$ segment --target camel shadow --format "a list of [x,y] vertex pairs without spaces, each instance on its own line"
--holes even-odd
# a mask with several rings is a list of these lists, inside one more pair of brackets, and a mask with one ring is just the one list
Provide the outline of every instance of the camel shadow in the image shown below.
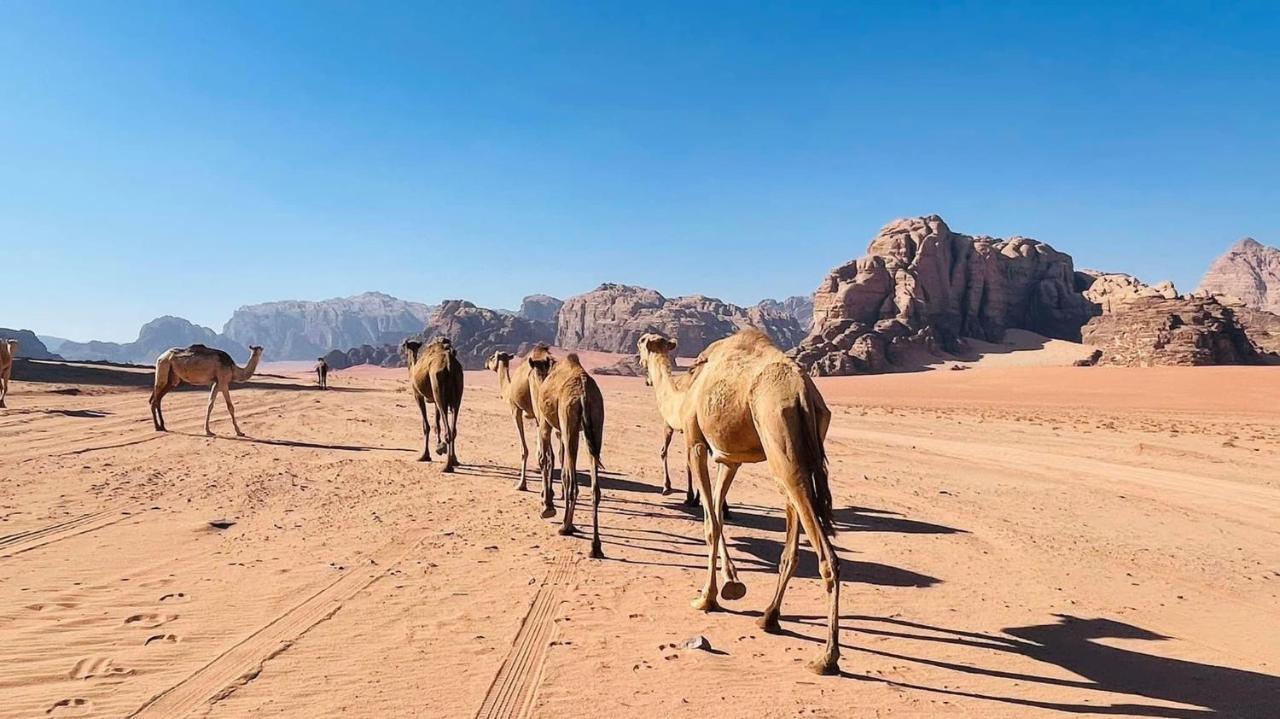
[[[359,452],[370,451],[410,452],[415,451],[403,448],[321,443],[315,443],[298,440],[290,440],[266,438],[215,435],[214,438],[249,443],[285,447]],[[170,433],[186,436],[199,438],[208,436],[200,433],[184,432],[170,430]]]
[[[859,633],[906,640],[939,643],[1006,652],[1064,669],[1082,679],[1066,679],[990,669],[850,645],[841,646],[854,651],[915,662],[952,671],[1031,683],[1134,696],[1150,700],[1188,705],[1182,708],[1137,702],[1113,704],[1053,702],[888,681],[893,685],[925,691],[1078,714],[1110,714],[1171,719],[1197,719],[1215,717],[1242,719],[1275,717],[1280,694],[1280,677],[1247,670],[1154,655],[1100,643],[1100,639],[1166,641],[1172,638],[1117,620],[1056,615],[1055,623],[1007,628],[991,634],[953,630],[898,619],[855,615],[842,618],[874,626],[857,628]],[[822,627],[826,619],[818,617],[791,617],[802,624]],[[853,679],[876,680],[869,676],[845,675]],[[821,640],[792,633],[809,641]]]
[[[880,563],[841,559],[839,570],[841,584],[858,583],[880,586],[927,588],[943,582],[939,578]],[[759,562],[760,570],[751,570],[776,573],[780,561],[783,544],[776,540],[752,536],[730,537],[730,548],[754,557]],[[802,544],[797,554],[795,577],[817,579],[820,575],[815,554]]]
[[[842,532],[887,532],[907,534],[944,534],[967,533],[965,530],[938,524],[909,519],[891,511],[860,507],[846,507],[833,510],[836,530]],[[734,505],[732,518],[727,522],[734,525],[780,533],[785,531],[785,518],[778,510],[752,505]]]
[[76,418],[102,418],[111,415],[110,411],[85,409],[78,410],[62,409],[25,409],[10,412],[13,414],[37,414],[58,415]]

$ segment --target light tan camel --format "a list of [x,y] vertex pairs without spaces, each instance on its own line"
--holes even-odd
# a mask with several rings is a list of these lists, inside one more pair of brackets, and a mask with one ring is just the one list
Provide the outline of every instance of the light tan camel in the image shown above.
[[[663,495],[671,494],[672,488],[667,458],[669,448],[674,432],[683,428],[682,414],[684,401],[690,378],[688,373],[677,375],[673,372],[674,363],[671,356],[678,345],[675,341],[657,333],[646,333],[639,338],[638,349],[642,364],[647,368],[646,383],[654,388],[659,411],[664,423],[664,439],[660,454],[664,471]],[[699,503],[694,489],[691,467],[687,455],[685,464],[687,485],[684,505],[697,507]]]
[[319,357],[315,369],[317,376],[319,389],[323,390],[327,390],[327,376],[329,372],[329,366],[324,358]]
[[406,340],[403,345],[408,361],[411,386],[420,411],[424,436],[424,446],[418,461],[430,462],[430,429],[426,407],[427,402],[434,405],[435,428],[437,436],[437,453],[447,457],[443,472],[452,472],[459,463],[456,454],[457,421],[464,388],[464,371],[448,338],[439,337],[424,345],[420,341]]
[[237,436],[244,436],[238,425],[230,395],[230,383],[247,381],[255,372],[260,360],[263,348],[259,346],[251,347],[251,357],[246,366],[242,368],[236,366],[231,356],[223,351],[200,344],[194,344],[185,348],[172,348],[161,354],[156,361],[155,381],[150,403],[154,425],[157,431],[166,431],[161,404],[164,396],[184,382],[195,385],[211,384],[211,388],[204,427],[206,435],[214,436],[210,426],[211,415],[214,403],[220,392],[223,396]]
[[593,502],[593,535],[590,556],[597,559],[604,558],[599,533],[599,506],[601,499],[599,476],[604,419],[603,397],[596,382],[583,368],[576,354],[570,354],[562,361],[553,363],[550,357],[531,357],[530,390],[539,426],[539,465],[543,474],[544,519],[555,515],[552,499],[551,437],[553,432],[560,433],[562,442],[561,483],[565,506],[563,522],[558,532],[564,536],[576,533],[573,517],[578,495],[576,469],[579,433],[585,436],[591,463],[590,471]]
[[[823,655],[809,664],[811,670],[820,674],[838,673],[839,643],[839,567],[829,536],[835,527],[824,446],[831,415],[813,382],[761,331],[747,330],[711,344],[695,362],[688,391],[684,433],[702,492],[709,572],[702,593],[692,606],[705,611],[716,609],[717,547],[722,540],[723,520],[720,510],[740,464],[766,461],[786,500],[786,538],[780,562],[778,584],[773,598],[758,623],[766,632],[780,632],[778,620],[783,594],[795,568],[799,532],[802,527],[818,558],[821,577],[828,597],[828,636]],[[708,475],[707,454],[720,466],[714,488]]]
[[11,379],[12,369],[19,344],[17,339],[0,340],[0,408],[6,408],[5,400]]
[[518,366],[514,373],[510,370],[510,363],[514,356],[509,353],[498,351],[486,360],[485,367],[497,373],[498,377],[500,397],[506,401],[513,418],[521,445],[521,455],[522,463],[518,488],[521,492],[527,490],[527,461],[529,453],[525,435],[524,418],[536,420],[529,384],[531,367],[528,358],[551,357],[545,344],[538,344],[533,347],[524,363]]

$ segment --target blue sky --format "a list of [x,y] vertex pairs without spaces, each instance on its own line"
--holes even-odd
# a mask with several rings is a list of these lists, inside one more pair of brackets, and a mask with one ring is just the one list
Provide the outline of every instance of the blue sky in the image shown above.
[[318,299],[375,289],[422,302],[461,296],[486,306],[514,307],[525,293],[572,295],[609,280],[646,285],[670,295],[699,292],[742,303],[812,291],[830,267],[861,254],[878,227],[896,217],[938,212],[961,233],[1034,236],[1074,255],[1078,265],[1127,272],[1192,289],[1209,261],[1242,235],[1280,245],[1280,7],[1273,2],[623,3],[22,2],[0,2],[0,256],[4,274],[0,324],[80,339],[128,340],[156,314],[177,314],[218,329],[240,304],[280,299]]

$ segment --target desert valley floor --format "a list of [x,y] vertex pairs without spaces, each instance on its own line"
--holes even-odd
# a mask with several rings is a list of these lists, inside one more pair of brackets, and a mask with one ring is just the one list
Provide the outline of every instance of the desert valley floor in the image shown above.
[[[748,586],[747,596],[710,615],[689,608],[706,567],[700,513],[661,493],[660,418],[642,379],[606,377],[604,561],[586,559],[587,539],[557,536],[533,492],[517,492],[518,443],[491,373],[469,372],[460,426],[460,473],[414,462],[422,437],[402,371],[361,368],[332,375],[333,391],[315,391],[307,374],[277,367],[232,392],[246,439],[233,439],[223,406],[214,409],[216,439],[201,436],[205,391],[175,392],[166,401],[169,434],[153,432],[146,405],[148,372],[47,366],[44,381],[23,381],[19,365],[0,433],[0,717],[89,716],[771,717],[974,716],[1280,717],[1280,371],[1269,368],[1016,368],[939,371],[819,381],[834,415],[828,442],[842,564],[842,677],[816,677],[802,667],[820,648],[825,604],[807,546],[783,608],[784,635],[765,635],[753,622],[773,591],[783,527],[780,499],[762,465],[745,468],[731,492],[730,548]],[[679,437],[669,460],[677,486],[684,486]],[[711,650],[681,646],[701,634]]]

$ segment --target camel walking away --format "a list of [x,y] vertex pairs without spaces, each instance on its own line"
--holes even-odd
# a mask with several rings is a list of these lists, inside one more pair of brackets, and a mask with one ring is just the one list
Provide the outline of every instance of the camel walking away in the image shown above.
[[514,356],[509,353],[498,351],[486,360],[485,367],[498,375],[500,397],[506,401],[516,427],[521,446],[521,458],[522,462],[518,489],[524,492],[527,488],[527,461],[529,452],[525,434],[524,419],[537,420],[530,393],[530,358],[551,358],[546,345],[537,343],[530,352],[524,363],[518,366],[514,373],[510,368],[510,363]]
[[433,403],[437,442],[436,453],[447,457],[443,472],[452,472],[459,463],[456,454],[457,421],[464,388],[464,371],[448,338],[439,337],[426,344],[416,340],[406,340],[402,346],[407,356],[411,387],[421,415],[424,442],[423,450],[417,461],[430,462],[430,432],[426,404]]
[[[818,559],[820,574],[828,599],[828,636],[823,654],[808,667],[820,675],[838,673],[839,645],[839,568],[830,538],[834,522],[824,443],[831,416],[815,385],[762,331],[746,330],[710,345],[698,358],[692,371],[684,420],[685,437],[702,492],[708,560],[707,582],[693,607],[707,611],[716,609],[717,549],[723,534],[723,520],[720,509],[740,465],[765,461],[784,494],[787,530],[774,597],[758,623],[767,632],[780,632],[778,619],[785,588],[795,571],[799,532],[802,528]],[[708,473],[708,454],[720,466],[714,487]]]
[[573,521],[579,492],[576,473],[579,433],[585,436],[591,463],[590,471],[593,503],[593,535],[590,556],[598,559],[604,557],[599,534],[599,507],[601,500],[599,476],[604,419],[604,401],[598,385],[582,366],[576,354],[570,354],[562,361],[553,363],[549,357],[530,358],[527,362],[533,367],[530,376],[531,394],[539,427],[539,465],[543,474],[544,518],[550,518],[555,514],[551,491],[551,440],[553,431],[560,433],[562,442],[561,483],[565,506],[563,522],[558,532],[564,536],[576,533]]
[[327,378],[330,368],[325,359],[323,357],[319,358],[315,367],[315,371],[317,375],[319,389],[323,390],[327,389]]
[[210,423],[213,406],[218,394],[222,393],[237,436],[245,436],[238,425],[230,395],[230,383],[247,381],[255,372],[260,360],[263,348],[259,346],[252,346],[250,360],[244,368],[237,367],[229,353],[200,344],[194,344],[185,348],[172,348],[161,354],[156,361],[155,379],[150,401],[153,422],[157,431],[166,431],[161,405],[163,397],[182,383],[197,385],[210,384],[211,388],[204,426],[205,434],[213,437]]
[[19,345],[17,339],[0,340],[0,408],[6,408],[5,400],[11,379],[12,369]]

